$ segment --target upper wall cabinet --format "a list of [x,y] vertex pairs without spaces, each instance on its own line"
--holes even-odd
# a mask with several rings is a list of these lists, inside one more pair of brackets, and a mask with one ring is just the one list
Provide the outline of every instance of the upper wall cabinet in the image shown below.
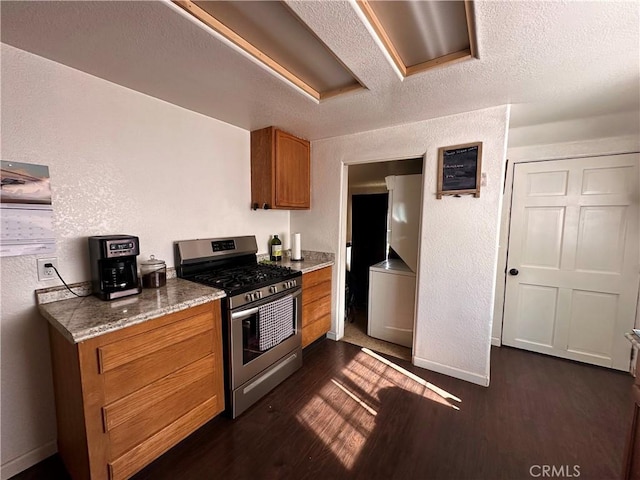
[[310,143],[273,127],[268,127],[263,129],[251,132],[251,183],[252,197],[251,201],[253,209],[310,209]]

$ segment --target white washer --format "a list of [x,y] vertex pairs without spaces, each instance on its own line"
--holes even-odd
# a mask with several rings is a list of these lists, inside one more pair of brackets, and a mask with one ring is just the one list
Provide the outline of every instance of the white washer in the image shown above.
[[416,274],[400,259],[390,259],[371,266],[369,270],[369,289],[368,322],[367,334],[372,337],[411,348],[413,344],[413,334],[415,303]]

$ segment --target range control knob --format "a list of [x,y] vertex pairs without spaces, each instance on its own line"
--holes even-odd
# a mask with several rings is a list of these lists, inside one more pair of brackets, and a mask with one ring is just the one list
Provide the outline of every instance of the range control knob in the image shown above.
[[261,299],[262,297],[262,293],[261,291],[257,291],[256,293],[255,291],[255,295],[257,299]]
[[278,292],[278,290],[277,286],[274,285],[269,288],[270,293],[274,294]]
[[253,293],[247,293],[245,296],[245,300],[249,301],[253,301],[254,300],[254,296]]

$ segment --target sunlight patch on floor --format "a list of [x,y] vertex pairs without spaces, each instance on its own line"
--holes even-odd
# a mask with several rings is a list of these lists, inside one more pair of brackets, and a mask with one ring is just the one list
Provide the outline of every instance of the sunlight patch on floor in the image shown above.
[[[325,385],[300,411],[296,416],[297,420],[318,436],[345,468],[351,469],[354,465],[362,448],[366,444],[366,440],[375,426],[375,414],[371,414],[371,407],[365,408],[363,404],[354,393],[349,392],[347,388],[333,381]],[[326,420],[333,416],[330,422]]]
[[363,401],[356,395],[337,381],[334,379],[330,380],[348,395],[359,404],[367,411],[372,415],[377,415],[377,412]]
[[461,403],[461,399],[366,348],[362,348],[360,352],[341,370],[340,375],[323,385],[318,392],[296,415],[298,421],[317,436],[331,451],[342,465],[349,470],[354,467],[360,454],[376,425],[376,418],[384,411],[384,419],[393,414],[393,409],[399,407],[397,399],[412,401],[423,398],[455,410],[461,409],[451,402]]
[[[436,386],[407,370],[390,361],[385,358],[366,348],[362,348],[361,350],[368,355],[383,363],[428,389],[446,400],[453,400],[460,403],[463,401],[456,396]],[[460,410],[458,407],[447,402],[452,408]]]

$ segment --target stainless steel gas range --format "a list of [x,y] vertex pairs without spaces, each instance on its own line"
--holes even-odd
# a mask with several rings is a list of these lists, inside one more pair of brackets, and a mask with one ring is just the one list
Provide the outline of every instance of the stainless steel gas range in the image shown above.
[[228,294],[223,303],[223,338],[225,373],[225,390],[227,411],[234,419],[302,366],[301,341],[301,326],[302,304],[301,273],[282,266],[257,263],[257,245],[255,236],[235,237],[191,240],[174,242],[175,259],[178,277],[224,290]]

